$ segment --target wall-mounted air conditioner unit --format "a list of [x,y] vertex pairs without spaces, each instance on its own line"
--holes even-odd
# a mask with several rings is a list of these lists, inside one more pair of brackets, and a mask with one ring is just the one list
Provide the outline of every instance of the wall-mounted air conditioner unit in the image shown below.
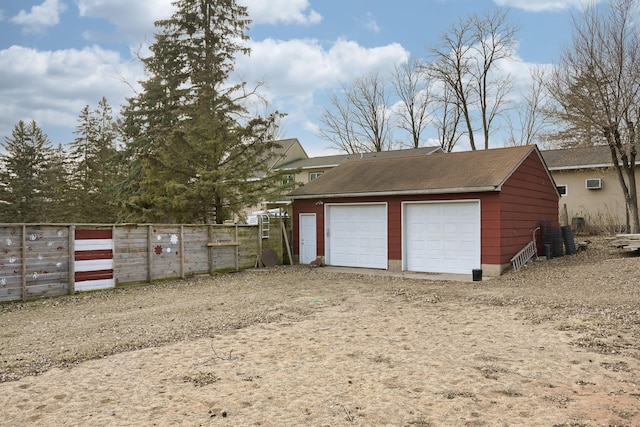
[[602,179],[600,178],[595,178],[593,179],[586,179],[586,188],[591,190],[596,189],[601,189],[602,187]]

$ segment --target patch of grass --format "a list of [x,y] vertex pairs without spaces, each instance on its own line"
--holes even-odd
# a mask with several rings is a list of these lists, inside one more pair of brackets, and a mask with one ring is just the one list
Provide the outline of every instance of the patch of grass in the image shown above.
[[458,397],[467,398],[471,398],[471,399],[475,398],[475,394],[471,392],[465,391],[455,390],[451,390],[443,393],[444,397],[450,400],[454,399]]
[[191,374],[183,376],[183,382],[189,382],[193,383],[197,387],[202,387],[217,382],[220,378],[212,372],[199,372],[201,373]]
[[516,390],[512,389],[506,389],[502,390],[498,390],[496,391],[497,393],[507,397],[522,397],[523,395],[522,393]]

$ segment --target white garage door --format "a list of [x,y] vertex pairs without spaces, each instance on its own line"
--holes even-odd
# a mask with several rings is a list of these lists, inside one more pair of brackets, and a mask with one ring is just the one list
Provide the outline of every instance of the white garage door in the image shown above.
[[326,210],[326,219],[325,228],[327,248],[327,265],[372,268],[387,269],[388,260],[387,239],[387,204],[362,204],[360,205],[327,205]]
[[476,201],[466,201],[462,202],[410,203],[404,204],[404,249],[405,269],[409,271],[450,273],[471,274],[473,269],[479,269],[481,265],[480,256],[480,203]]

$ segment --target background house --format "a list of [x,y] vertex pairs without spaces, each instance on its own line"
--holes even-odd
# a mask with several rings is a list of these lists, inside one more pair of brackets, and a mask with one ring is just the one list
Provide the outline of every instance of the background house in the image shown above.
[[268,170],[279,170],[283,164],[290,163],[297,160],[310,158],[309,157],[297,138],[289,138],[275,141],[281,147],[273,149],[273,155],[269,160]]
[[532,240],[534,229],[543,221],[558,225],[558,192],[536,146],[521,147],[454,153],[440,153],[424,156],[381,158],[346,161],[290,194],[293,201],[293,250],[300,263],[308,263],[320,255],[328,265],[414,271],[472,274],[472,270],[481,268],[485,275],[499,275],[508,267],[511,257]]
[[[624,198],[618,178],[612,164],[610,149],[607,145],[541,151],[542,155],[558,187],[561,197],[559,209],[561,221],[571,225],[575,232],[586,227],[596,231],[605,231],[613,232],[624,231],[626,220],[626,207]],[[640,177],[636,174],[636,186],[640,189]],[[636,167],[640,166],[640,161],[636,161]]]
[[[290,163],[302,159],[309,159],[308,155],[297,138],[289,138],[275,141],[277,144],[265,159],[266,167],[268,172],[280,170],[279,169],[282,164]],[[253,206],[247,206],[235,216],[231,222],[236,223],[240,223],[257,224],[259,216],[265,213],[269,215],[273,212],[279,211],[279,206],[286,202],[274,203],[270,203],[265,200]],[[261,171],[254,173],[253,179],[258,180],[264,178],[265,173]]]

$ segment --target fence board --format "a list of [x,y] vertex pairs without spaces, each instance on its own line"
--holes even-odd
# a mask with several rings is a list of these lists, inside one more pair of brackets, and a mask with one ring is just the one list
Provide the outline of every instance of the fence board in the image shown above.
[[159,280],[180,277],[181,273],[180,226],[155,226],[153,228],[150,241],[152,246],[151,273],[153,280]]
[[209,264],[207,243],[209,242],[207,226],[185,226],[183,232],[184,249],[183,249],[185,264],[185,275],[206,274],[209,270]]
[[123,226],[116,226],[114,230],[115,251],[114,258],[114,276],[116,284],[149,281],[148,268],[148,243],[147,226],[142,226],[127,225]]

